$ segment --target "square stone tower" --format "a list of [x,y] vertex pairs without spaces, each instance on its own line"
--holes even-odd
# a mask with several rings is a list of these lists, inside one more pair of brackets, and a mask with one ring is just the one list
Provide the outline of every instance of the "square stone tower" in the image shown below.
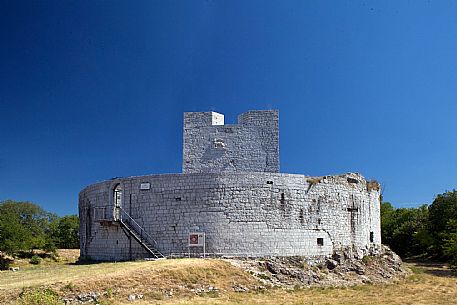
[[224,115],[214,112],[184,112],[183,153],[183,173],[193,173],[248,172],[279,172],[279,116],[277,110],[263,110],[259,111],[249,111],[238,116],[238,124],[224,125]]

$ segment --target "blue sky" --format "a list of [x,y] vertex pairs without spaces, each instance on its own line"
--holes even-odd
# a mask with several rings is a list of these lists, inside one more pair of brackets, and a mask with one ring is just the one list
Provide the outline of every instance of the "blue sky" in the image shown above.
[[457,161],[457,1],[178,1],[1,1],[0,10],[0,199],[29,200],[61,215],[77,212],[77,193],[88,184],[118,176],[181,172],[182,151],[182,117],[184,111],[217,111],[225,114],[227,123],[234,123],[238,114],[251,109],[280,109],[281,171],[314,175],[360,172],[367,178],[375,178],[385,186],[384,198],[398,207],[415,206],[432,201],[435,195],[456,187]]

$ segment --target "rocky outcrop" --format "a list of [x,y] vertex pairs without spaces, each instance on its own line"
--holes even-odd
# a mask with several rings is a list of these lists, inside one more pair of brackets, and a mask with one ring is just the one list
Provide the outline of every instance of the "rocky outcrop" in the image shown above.
[[275,257],[259,259],[228,259],[231,263],[246,270],[267,285],[271,285],[285,287],[294,287],[298,286],[307,287],[315,286],[322,287],[326,287],[351,286],[361,284],[374,284],[387,283],[397,279],[402,278],[409,274],[409,271],[403,267],[401,258],[386,246],[382,245],[371,249],[364,255],[347,249],[335,252],[332,257],[315,262],[309,261],[309,258],[301,257]]

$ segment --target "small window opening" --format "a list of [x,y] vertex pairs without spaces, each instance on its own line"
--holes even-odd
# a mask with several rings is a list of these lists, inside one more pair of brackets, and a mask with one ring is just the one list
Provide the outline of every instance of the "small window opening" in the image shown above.
[[214,139],[214,148],[219,149],[225,148],[225,144],[222,139]]
[[120,184],[117,184],[113,190],[113,197],[114,209],[114,213],[113,217],[115,221],[117,221],[121,219],[122,199],[123,195],[122,192],[122,188]]
[[321,219],[319,217],[318,222],[319,226],[321,223]]
[[122,207],[122,189],[120,184],[117,184],[113,191],[114,203],[115,207]]
[[268,181],[265,183],[269,184],[273,184],[273,181]]
[[323,246],[324,244],[324,239],[322,238],[317,238],[317,245],[319,246]]
[[285,194],[283,193],[281,193],[281,196],[280,203],[283,207],[284,206],[286,202],[285,199]]
[[348,183],[353,183],[357,184],[359,181],[358,180],[354,178],[348,177],[347,179]]
[[370,232],[370,242],[374,242],[374,232]]
[[181,197],[176,197],[175,200],[177,201],[181,201]]

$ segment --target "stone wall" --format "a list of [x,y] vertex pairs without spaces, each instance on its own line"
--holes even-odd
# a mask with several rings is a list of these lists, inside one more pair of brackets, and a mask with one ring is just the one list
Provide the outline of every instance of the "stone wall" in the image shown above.
[[213,112],[186,112],[184,116],[183,147],[183,173],[190,173],[259,172],[279,172],[279,143],[278,112],[274,110],[267,110],[263,111],[251,111],[241,114],[238,118],[238,124],[224,125],[224,115]]
[[[183,174],[155,175],[114,179],[89,186],[80,192],[79,200],[81,252],[81,257],[99,260],[124,260],[147,257],[147,253],[118,222],[120,209],[115,209],[114,188],[122,189],[122,194],[117,201],[122,200],[122,209],[151,236],[156,240],[156,248],[165,255],[184,255],[190,251],[188,244],[189,233],[198,232],[206,234],[206,252],[212,255],[255,256],[293,256],[324,257],[339,249],[351,249],[362,253],[372,246],[381,244],[379,185],[367,182],[358,174],[318,177],[279,173],[279,143],[278,112],[274,110],[245,112],[238,117],[238,125],[224,125],[224,115],[213,112],[189,112],[184,114]],[[192,247],[193,254],[200,254],[204,249]]]
[[[157,241],[157,247],[164,255],[185,255],[188,251],[188,233],[193,232],[204,232],[206,236],[206,251],[213,255],[256,256],[283,256],[302,255],[312,257],[330,256],[333,250],[348,247],[361,252],[365,251],[372,245],[381,244],[379,189],[370,187],[362,176],[354,174],[313,178],[301,175],[272,173],[193,173],[189,174],[155,175],[117,179],[91,185],[80,192],[79,205],[81,221],[81,256],[98,260],[125,260],[147,256],[146,252],[113,221],[113,190],[117,184],[121,184],[123,191],[122,207]],[[140,183],[150,183],[150,190],[140,190]],[[203,252],[201,248],[193,248],[193,252]]]

